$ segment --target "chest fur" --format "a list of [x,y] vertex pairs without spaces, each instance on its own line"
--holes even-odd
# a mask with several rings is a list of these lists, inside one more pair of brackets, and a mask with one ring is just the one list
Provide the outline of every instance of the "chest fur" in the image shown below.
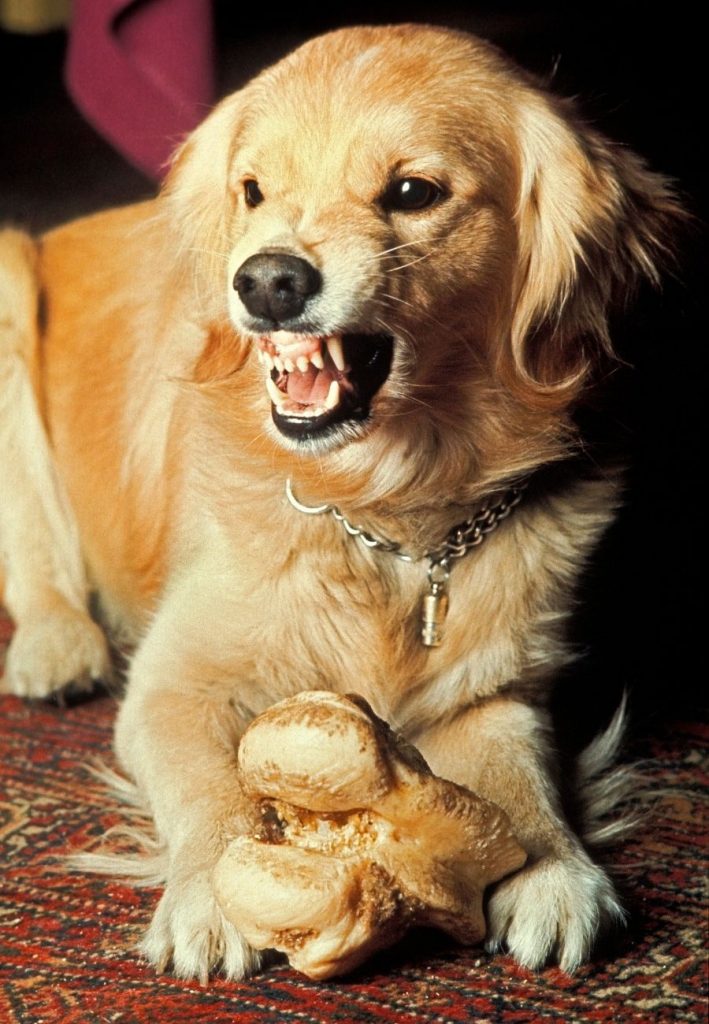
[[251,649],[253,677],[265,705],[303,689],[324,688],[365,695],[377,712],[393,720],[408,716],[408,710],[438,686],[447,691],[440,698],[447,704],[470,700],[472,694],[488,693],[522,670],[527,645],[535,628],[538,603],[530,593],[530,580],[523,574],[506,571],[512,539],[502,534],[454,566],[448,586],[449,611],[442,622],[443,636],[439,647],[425,647],[421,637],[423,603],[429,591],[426,561],[407,565],[385,552],[369,552],[353,539],[339,535],[337,525],[323,530],[318,542],[294,546],[279,558],[272,555],[259,569],[242,558],[239,574],[249,593],[241,592],[249,610],[239,620],[250,623],[248,645]]
[[254,713],[303,688],[362,693],[380,715],[397,724],[416,726],[513,685],[541,686],[566,659],[564,623],[571,610],[573,588],[586,557],[609,518],[608,495],[585,483],[555,500],[530,501],[476,549],[454,564],[448,586],[449,604],[441,646],[428,649],[420,640],[420,608],[427,589],[426,561],[407,564],[382,551],[369,551],[329,516],[310,519],[276,506],[270,515],[249,516],[236,532],[232,524],[206,545],[210,561],[190,576],[189,615],[194,617],[196,584],[203,592],[208,635],[200,637],[234,681],[239,700]]

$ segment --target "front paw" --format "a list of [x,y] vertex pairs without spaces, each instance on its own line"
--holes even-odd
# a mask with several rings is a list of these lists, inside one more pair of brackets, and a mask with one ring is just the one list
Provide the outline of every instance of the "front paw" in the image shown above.
[[230,980],[243,979],[257,970],[261,962],[261,955],[252,948],[233,925],[224,918],[213,893],[211,868],[202,868],[187,876],[169,880],[147,932],[140,945],[140,950],[160,973],[171,964],[176,975],[184,979],[196,978],[205,985],[211,972],[217,970]]
[[87,614],[63,604],[44,616],[22,621],[18,625],[8,648],[3,689],[20,697],[33,698],[44,698],[71,685],[75,690],[90,690],[96,680],[110,678],[110,664],[106,640],[100,629]]
[[547,856],[499,884],[489,901],[487,949],[493,952],[505,947],[521,965],[536,970],[554,958],[565,972],[571,973],[588,958],[597,935],[610,925],[622,923],[625,917],[612,884],[605,872],[580,848],[566,857]]

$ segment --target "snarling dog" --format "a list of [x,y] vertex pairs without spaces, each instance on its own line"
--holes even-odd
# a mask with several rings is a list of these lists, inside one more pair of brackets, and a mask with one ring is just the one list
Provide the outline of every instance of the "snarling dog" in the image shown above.
[[504,808],[528,856],[527,866],[498,884],[488,902],[488,943],[534,968],[554,957],[569,971],[587,957],[598,930],[621,913],[612,883],[565,821],[560,805],[545,701],[555,674],[569,657],[563,631],[580,571],[613,514],[618,483],[580,458],[574,413],[610,348],[607,313],[642,274],[654,278],[677,207],[665,180],[582,123],[570,103],[553,98],[488,45],[465,34],[422,26],[346,29],[313,40],[222,102],[179,150],[159,199],[80,220],[34,241],[16,231],[3,234],[0,261],[0,434],[5,460],[0,518],[5,602],[17,624],[8,656],[4,687],[19,695],[39,698],[107,672],[105,636],[87,612],[88,596],[97,594],[102,623],[136,645],[116,730],[116,753],[152,815],[164,850],[165,888],[142,947],[152,963],[201,978],[216,966],[238,979],[259,960],[222,913],[213,892],[213,868],[229,842],[248,826],[234,771],[239,736],[256,714],[300,690],[355,691],[420,750],[433,770]]

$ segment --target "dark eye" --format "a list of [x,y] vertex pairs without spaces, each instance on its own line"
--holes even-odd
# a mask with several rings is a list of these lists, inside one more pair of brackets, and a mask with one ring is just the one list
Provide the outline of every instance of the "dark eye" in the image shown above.
[[443,196],[443,191],[439,186],[427,179],[416,177],[398,179],[391,183],[382,197],[382,203],[385,209],[403,211],[418,211],[431,206]]
[[247,179],[244,183],[244,193],[247,206],[252,207],[258,206],[264,199],[263,195],[256,180],[254,179]]

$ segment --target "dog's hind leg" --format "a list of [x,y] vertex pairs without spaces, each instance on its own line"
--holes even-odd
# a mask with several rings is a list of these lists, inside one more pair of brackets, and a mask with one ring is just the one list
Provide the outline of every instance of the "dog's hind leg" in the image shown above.
[[0,594],[17,627],[8,651],[2,688],[21,696],[44,697],[72,683],[84,687],[107,674],[109,662],[105,637],[87,613],[88,588],[74,515],[55,467],[34,384],[37,376],[38,314],[37,248],[29,236],[11,229],[0,233],[0,492]]

